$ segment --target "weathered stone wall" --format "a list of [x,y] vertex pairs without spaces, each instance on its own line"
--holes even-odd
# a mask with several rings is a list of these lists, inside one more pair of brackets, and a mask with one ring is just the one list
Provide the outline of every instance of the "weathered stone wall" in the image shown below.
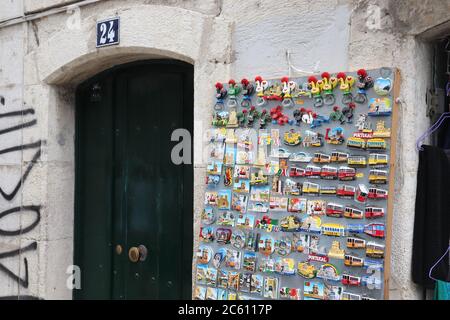
[[[103,0],[71,11],[51,15],[29,22],[0,28],[0,95],[5,97],[5,105],[0,105],[0,114],[21,110],[29,110],[21,116],[0,116],[0,130],[29,123],[28,127],[0,134],[0,186],[6,195],[15,192],[14,197],[0,197],[0,211],[23,207],[22,211],[0,218],[0,263],[24,279],[28,271],[28,284],[0,270],[0,296],[31,296],[49,299],[71,298],[71,293],[66,287],[66,267],[72,263],[73,246],[74,122],[74,87],[83,80],[114,65],[136,60],[163,57],[180,59],[194,64],[195,80],[195,155],[195,208],[194,235],[199,234],[198,215],[203,205],[205,167],[201,154],[202,130],[209,125],[209,106],[212,102],[211,85],[217,81],[226,81],[230,78],[252,77],[259,74],[269,78],[283,76],[289,73],[285,53],[290,50],[293,65],[304,70],[340,71],[387,66],[400,68],[402,75],[396,190],[393,236],[391,298],[418,299],[418,291],[410,280],[410,267],[417,159],[414,149],[414,140],[429,124],[425,114],[425,93],[430,80],[430,53],[427,45],[417,40],[415,35],[447,20],[449,1],[372,1],[338,0],[331,1],[281,0],[275,3],[269,0],[236,1],[230,0],[153,0]],[[122,30],[120,46],[96,50],[94,21],[117,14],[121,16]],[[8,0],[0,12],[0,22],[32,12],[44,12],[47,8],[81,1],[57,0],[36,1],[28,0]],[[16,250],[20,247],[29,247],[27,251],[2,257],[2,253]],[[4,235],[1,230],[23,230],[17,235]],[[16,146],[18,151],[1,151]],[[31,204],[34,211],[24,209]],[[36,223],[37,211],[41,219]]]

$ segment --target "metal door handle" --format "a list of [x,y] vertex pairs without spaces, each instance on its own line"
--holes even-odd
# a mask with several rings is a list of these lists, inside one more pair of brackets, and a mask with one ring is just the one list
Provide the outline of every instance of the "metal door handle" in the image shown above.
[[145,261],[147,257],[147,252],[148,252],[147,248],[143,245],[139,245],[138,247],[132,247],[129,249],[128,256],[131,262],[136,263],[139,261]]

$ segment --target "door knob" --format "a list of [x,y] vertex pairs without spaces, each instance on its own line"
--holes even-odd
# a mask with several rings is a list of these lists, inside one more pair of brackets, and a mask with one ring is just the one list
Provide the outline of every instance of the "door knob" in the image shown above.
[[135,263],[139,261],[145,261],[147,256],[147,249],[144,245],[140,245],[137,247],[131,247],[129,250],[128,255],[131,262]]

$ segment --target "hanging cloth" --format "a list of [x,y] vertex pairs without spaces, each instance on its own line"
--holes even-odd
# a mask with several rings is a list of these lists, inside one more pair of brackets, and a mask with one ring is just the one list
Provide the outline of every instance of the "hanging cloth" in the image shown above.
[[450,282],[447,282],[439,280],[436,282],[434,294],[434,300],[450,300]]
[[[423,145],[423,150],[419,152],[419,164],[417,182],[413,245],[412,264],[412,278],[415,283],[429,289],[434,289],[435,281],[429,278],[428,274],[430,269],[437,260],[441,257],[443,252],[448,248],[450,235],[450,167],[448,159],[443,149],[431,146]],[[435,268],[434,273],[435,277],[442,280],[446,280],[448,276],[449,266],[448,259],[446,263],[441,263]]]

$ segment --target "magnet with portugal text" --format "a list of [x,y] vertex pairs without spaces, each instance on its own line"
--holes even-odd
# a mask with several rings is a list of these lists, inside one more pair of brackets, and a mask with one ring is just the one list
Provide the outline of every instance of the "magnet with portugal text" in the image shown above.
[[231,239],[232,232],[231,229],[223,228],[218,228],[216,231],[216,238],[217,243],[222,244],[229,244]]

